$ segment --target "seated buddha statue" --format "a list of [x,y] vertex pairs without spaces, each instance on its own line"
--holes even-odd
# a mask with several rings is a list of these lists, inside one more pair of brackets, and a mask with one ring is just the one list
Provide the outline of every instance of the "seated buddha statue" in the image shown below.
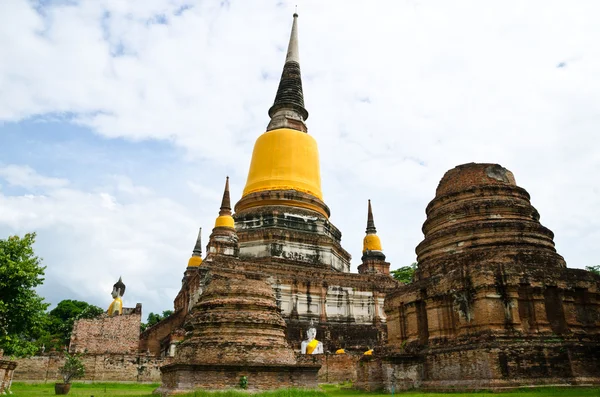
[[307,331],[307,339],[301,343],[301,354],[323,354],[323,344],[319,341],[315,339],[316,335],[316,329],[313,324],[312,319],[310,325]]
[[122,297],[124,294],[126,286],[122,281],[121,276],[118,281],[113,285],[113,289],[111,295],[114,299],[110,305],[108,309],[108,315],[110,316],[117,315],[121,315],[123,312],[123,308]]

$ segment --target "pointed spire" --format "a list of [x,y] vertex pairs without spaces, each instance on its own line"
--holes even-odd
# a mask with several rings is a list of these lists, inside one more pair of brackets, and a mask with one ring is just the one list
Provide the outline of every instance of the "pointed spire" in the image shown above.
[[198,236],[196,242],[195,247],[194,247],[192,256],[198,257],[202,257],[202,250],[201,235],[202,229],[200,226]]
[[227,215],[231,215],[230,193],[229,188],[229,178],[227,175],[226,180],[226,182],[220,209],[219,216]]
[[289,128],[305,132],[307,131],[305,121],[308,117],[308,113],[304,105],[299,59],[297,23],[298,13],[294,13],[291,33],[285,62],[279,85],[273,106],[269,110],[269,115],[271,119],[266,131],[281,128]]
[[369,198],[368,203],[368,216],[366,233],[369,234],[375,234],[377,231],[375,227],[374,221],[371,204],[371,200]]
[[298,39],[297,28],[297,22],[298,14],[294,12],[293,17],[293,21],[291,33],[286,57],[286,64],[289,62],[294,62],[299,65],[300,60],[299,59]]

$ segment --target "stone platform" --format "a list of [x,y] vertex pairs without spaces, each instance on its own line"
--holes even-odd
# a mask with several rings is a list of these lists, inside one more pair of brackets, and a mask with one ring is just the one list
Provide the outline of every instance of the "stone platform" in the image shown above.
[[213,390],[240,389],[240,380],[243,375],[247,377],[247,389],[251,391],[270,390],[284,388],[305,388],[314,389],[318,388],[317,374],[321,366],[320,364],[270,365],[236,365],[226,364],[222,365],[192,364],[171,364],[161,368],[162,376],[162,386],[153,392],[165,396],[188,392],[196,389]]

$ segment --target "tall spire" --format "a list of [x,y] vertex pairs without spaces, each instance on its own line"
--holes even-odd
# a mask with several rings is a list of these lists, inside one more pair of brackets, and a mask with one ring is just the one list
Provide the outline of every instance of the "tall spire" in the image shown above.
[[273,106],[269,110],[269,114],[271,121],[267,127],[267,131],[282,128],[288,128],[300,131],[307,132],[305,121],[308,117],[308,112],[304,107],[304,103],[299,58],[298,41],[297,24],[298,14],[294,13],[291,33],[285,62],[279,85]]
[[201,234],[202,229],[200,226],[195,246],[194,247],[192,256],[199,257],[203,256],[202,255],[202,251]]
[[374,222],[370,198],[368,201],[368,216],[366,232],[368,234],[375,234],[377,231]]
[[220,216],[225,215],[231,215],[230,193],[229,188],[229,178],[227,175],[226,180],[226,182],[224,191],[221,205],[219,214]]

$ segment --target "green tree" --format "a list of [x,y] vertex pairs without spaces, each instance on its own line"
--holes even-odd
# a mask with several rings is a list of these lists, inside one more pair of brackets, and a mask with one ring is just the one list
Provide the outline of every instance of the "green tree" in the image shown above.
[[162,312],[162,315],[151,312],[149,314],[147,318],[147,322],[141,324],[141,330],[142,332],[148,328],[154,325],[173,314],[173,310],[166,310]]
[[586,266],[586,270],[591,272],[595,274],[600,276],[600,265],[595,265],[597,266]]
[[47,334],[37,343],[40,347],[43,343],[46,348],[55,348],[59,349],[63,346],[67,346],[69,343],[74,322],[79,319],[96,317],[105,311],[101,308],[83,301],[73,300],[68,299],[59,302],[55,308],[48,313],[48,320],[46,328]]
[[47,319],[45,311],[49,305],[36,293],[35,288],[43,283],[45,267],[40,265],[41,259],[36,256],[33,249],[33,245],[35,241],[35,233],[27,233],[23,237],[11,236],[4,240],[0,239],[0,346],[7,355],[25,356],[34,354],[37,350],[35,340],[43,334]]
[[59,372],[62,376],[65,384],[70,384],[72,380],[85,376],[85,368],[81,360],[80,355],[72,355],[65,351],[65,364],[59,368]]
[[413,282],[413,277],[418,264],[416,261],[409,266],[405,266],[395,270],[391,270],[392,277],[396,280],[401,282],[405,284],[409,284]]

